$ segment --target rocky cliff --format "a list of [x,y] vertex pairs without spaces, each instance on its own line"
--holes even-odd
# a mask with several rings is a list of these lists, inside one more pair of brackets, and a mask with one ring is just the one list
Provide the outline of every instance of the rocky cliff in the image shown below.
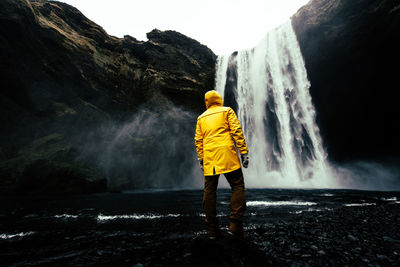
[[[139,41],[129,35],[119,39],[109,35],[99,26],[88,19],[74,7],[60,2],[40,0],[2,0],[0,5],[0,79],[2,83],[0,113],[0,185],[26,191],[49,192],[82,192],[104,190],[106,183],[104,177],[109,178],[112,167],[102,168],[111,161],[104,158],[100,163],[95,156],[110,150],[109,144],[120,143],[121,130],[134,120],[136,124],[125,134],[123,148],[134,150],[137,155],[131,162],[148,162],[148,155],[161,149],[153,140],[165,133],[178,134],[181,124],[185,125],[181,131],[192,131],[196,115],[203,110],[203,93],[214,87],[215,63],[216,57],[210,49],[196,41],[177,32],[154,30],[148,34],[148,41]],[[121,174],[121,167],[117,179],[125,179],[130,186],[144,186],[148,184],[137,184],[138,174],[132,182],[130,173]],[[173,158],[182,158],[186,155],[171,152]],[[162,133],[151,131],[151,127],[164,129]],[[142,130],[145,122],[147,126],[145,133],[136,131],[138,127]]]
[[338,161],[357,159],[367,159],[400,158],[399,126],[400,114],[397,103],[400,95],[398,79],[400,56],[400,2],[393,0],[360,0],[356,1],[338,0],[311,0],[308,4],[300,9],[291,19],[300,44],[311,84],[311,92],[317,112],[317,119],[331,159]]

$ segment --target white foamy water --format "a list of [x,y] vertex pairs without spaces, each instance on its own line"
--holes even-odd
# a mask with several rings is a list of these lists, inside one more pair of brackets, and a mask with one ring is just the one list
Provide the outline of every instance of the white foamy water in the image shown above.
[[79,217],[77,215],[63,214],[59,214],[61,215],[57,215],[53,216],[56,218],[60,218],[65,219],[72,218],[74,219]]
[[[229,216],[229,214],[222,212],[219,213],[215,216],[220,217],[224,217]],[[200,213],[199,216],[202,217],[206,217],[205,213]]]
[[217,60],[216,71],[216,75],[217,75],[215,80],[216,84],[215,87],[218,88],[225,88],[225,87],[227,76],[226,72],[228,65],[229,60],[228,56],[223,56],[225,57],[218,57]]
[[340,187],[331,173],[331,169],[326,160],[327,155],[323,147],[322,142],[315,119],[315,112],[309,91],[310,84],[308,80],[305,66],[297,40],[290,21],[269,32],[259,45],[250,50],[239,51],[237,56],[220,56],[217,63],[216,88],[224,97],[227,80],[234,83],[235,77],[227,77],[228,68],[237,68],[237,89],[226,88],[230,90],[229,95],[233,95],[238,106],[238,115],[244,131],[249,149],[250,164],[248,169],[244,170],[248,187],[281,187],[312,188],[316,187],[335,188]]
[[0,239],[10,239],[18,237],[22,237],[29,236],[35,233],[36,232],[19,232],[21,233],[13,234],[5,234],[7,233],[0,234]]
[[348,207],[352,207],[367,206],[373,206],[377,204],[375,203],[351,203],[349,204],[344,204],[344,206]]
[[306,206],[317,205],[317,203],[313,202],[292,201],[248,201],[247,204],[247,206]]
[[320,196],[329,197],[334,196],[334,194],[326,193],[327,194],[323,194]]
[[315,208],[310,208],[306,210],[302,210],[290,212],[288,213],[293,214],[301,214],[305,212],[320,212],[333,210],[330,208],[325,208],[321,209]]
[[178,214],[168,214],[164,215],[158,214],[136,214],[116,215],[104,215],[100,214],[97,216],[97,220],[100,221],[106,221],[122,219],[139,220],[150,220],[166,218],[171,217],[178,217],[182,215]]
[[386,201],[397,201],[397,197],[385,198],[382,197],[381,200]]

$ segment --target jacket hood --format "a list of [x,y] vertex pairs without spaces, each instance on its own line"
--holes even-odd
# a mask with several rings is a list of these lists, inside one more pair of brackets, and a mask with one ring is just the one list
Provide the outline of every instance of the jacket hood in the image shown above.
[[205,104],[207,109],[212,106],[223,106],[223,103],[221,95],[216,91],[214,90],[210,90],[212,91],[208,91],[205,95]]

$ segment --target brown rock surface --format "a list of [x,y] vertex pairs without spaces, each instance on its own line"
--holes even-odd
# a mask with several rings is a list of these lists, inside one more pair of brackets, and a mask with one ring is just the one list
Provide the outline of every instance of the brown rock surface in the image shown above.
[[[124,122],[139,110],[144,109],[158,113],[177,107],[194,114],[202,112],[203,106],[203,96],[206,91],[213,87],[216,57],[212,51],[195,40],[173,31],[162,32],[154,29],[149,35],[149,41],[139,41],[132,37],[117,38],[109,35],[98,25],[89,20],[76,8],[60,2],[40,0],[5,0],[0,2],[0,78],[2,82],[0,114],[1,159],[8,160],[18,158],[20,150],[38,140],[57,133],[63,136],[63,142],[79,149],[83,144],[76,141],[78,132],[83,133],[92,131],[101,126]],[[8,171],[2,171],[2,181],[13,179]]]

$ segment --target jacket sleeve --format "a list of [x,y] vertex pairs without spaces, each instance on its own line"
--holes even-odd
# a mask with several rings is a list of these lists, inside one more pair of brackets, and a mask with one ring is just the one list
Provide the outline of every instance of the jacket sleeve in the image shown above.
[[195,142],[196,150],[198,157],[199,160],[203,160],[203,132],[202,132],[199,120],[197,120],[195,135]]
[[248,149],[246,144],[244,135],[239,121],[235,113],[232,108],[229,108],[227,113],[229,126],[230,128],[230,134],[235,141],[240,154],[248,154]]

